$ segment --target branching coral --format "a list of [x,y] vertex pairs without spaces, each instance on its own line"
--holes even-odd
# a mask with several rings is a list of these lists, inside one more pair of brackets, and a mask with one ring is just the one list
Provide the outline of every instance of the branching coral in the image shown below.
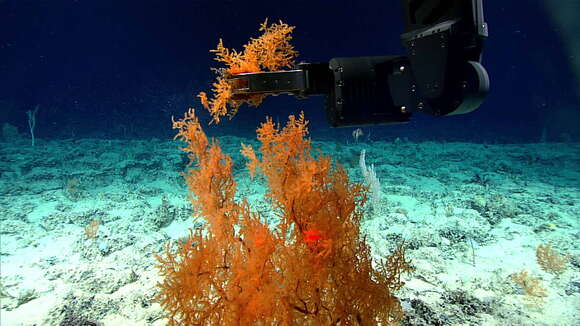
[[208,109],[214,121],[219,122],[224,115],[234,116],[241,104],[246,103],[257,107],[262,101],[265,96],[260,94],[248,95],[234,94],[232,86],[226,79],[239,74],[266,71],[275,71],[285,67],[289,68],[293,66],[295,57],[299,54],[290,43],[292,31],[295,27],[285,24],[281,21],[268,26],[267,18],[258,31],[263,32],[260,37],[251,39],[249,43],[244,46],[244,50],[240,52],[226,48],[220,38],[216,49],[209,51],[215,53],[215,60],[225,64],[226,68],[213,69],[218,75],[212,89],[213,96],[210,100],[204,91],[198,95],[203,106]]
[[164,279],[160,286],[159,301],[167,312],[172,325],[395,325],[402,317],[402,308],[393,293],[402,286],[401,274],[411,269],[401,244],[378,269],[373,269],[369,246],[360,235],[359,225],[367,188],[349,181],[345,170],[339,165],[333,167],[330,157],[320,155],[316,158],[312,156],[310,142],[307,138],[307,122],[302,114],[298,119],[292,115],[283,129],[268,119],[257,131],[261,145],[258,153],[250,146],[243,146],[242,153],[247,159],[251,176],[264,176],[269,186],[268,197],[281,220],[274,230],[263,222],[259,214],[252,212],[247,202],[234,200],[236,186],[233,180],[231,158],[222,153],[218,143],[207,139],[192,109],[183,120],[174,121],[174,127],[180,130],[176,136],[188,144],[182,149],[189,153],[193,165],[185,175],[193,204],[208,223],[207,233],[195,232],[175,251],[168,247],[165,254],[159,257],[159,268]]
[[546,289],[543,287],[540,279],[530,276],[527,271],[524,270],[520,272],[511,275],[511,279],[518,285],[521,287],[525,296],[524,299],[529,303],[527,304],[531,307],[540,309],[545,302],[544,299],[547,295]]
[[537,247],[536,251],[536,255],[537,261],[541,268],[545,271],[554,274],[561,274],[566,270],[567,266],[567,261],[569,260],[569,256],[561,255],[553,248],[551,243],[547,244],[541,244]]

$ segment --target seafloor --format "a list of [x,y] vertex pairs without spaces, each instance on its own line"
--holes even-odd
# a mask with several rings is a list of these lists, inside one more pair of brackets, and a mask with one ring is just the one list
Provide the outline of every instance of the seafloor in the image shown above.
[[[406,313],[405,325],[579,325],[580,297],[579,242],[580,228],[580,143],[492,144],[395,141],[385,142],[314,142],[313,145],[343,164],[355,181],[362,181],[358,155],[365,148],[367,164],[373,164],[381,183],[381,199],[376,207],[368,207],[363,229],[377,259],[384,257],[402,239],[415,270],[405,278],[406,286],[398,293]],[[160,306],[152,300],[158,292],[156,284],[159,280],[154,254],[160,252],[167,241],[185,236],[193,225],[190,205],[180,172],[184,170],[187,159],[173,140],[122,141],[95,139],[48,141],[38,140],[34,149],[26,139],[0,143],[0,251],[1,267],[0,300],[0,325],[164,325],[167,321]],[[250,180],[239,152],[240,142],[251,143],[249,139],[223,136],[220,140],[223,149],[234,156],[239,198],[247,197],[257,209],[268,215],[269,204],[263,199],[264,182]],[[549,243],[567,261],[564,271],[554,274],[544,271],[536,261],[536,247]],[[533,296],[513,281],[511,276],[525,270],[547,296]]]

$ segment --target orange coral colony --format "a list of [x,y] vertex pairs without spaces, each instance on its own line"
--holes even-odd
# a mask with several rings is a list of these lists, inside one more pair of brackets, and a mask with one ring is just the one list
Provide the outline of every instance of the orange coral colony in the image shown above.
[[283,129],[268,118],[257,130],[260,149],[244,145],[241,154],[248,159],[247,166],[252,177],[262,177],[268,186],[267,196],[279,221],[276,226],[267,224],[261,214],[253,211],[247,201],[236,199],[236,184],[233,178],[233,160],[223,153],[217,141],[207,138],[194,111],[190,110],[182,120],[173,122],[178,131],[177,137],[187,143],[183,150],[190,155],[192,165],[185,175],[195,211],[207,221],[207,230],[192,232],[186,241],[177,245],[177,252],[169,246],[164,255],[158,257],[161,276],[159,301],[167,313],[172,325],[396,325],[402,318],[402,307],[392,292],[402,287],[401,274],[411,269],[400,244],[385,262],[376,262],[379,268],[374,268],[369,246],[360,234],[360,226],[367,189],[361,185],[350,181],[344,168],[333,164],[328,156],[313,156],[304,116],[291,116]]
[[258,31],[264,32],[259,38],[252,38],[248,44],[244,45],[244,50],[240,52],[226,48],[221,38],[216,49],[209,51],[215,53],[215,60],[224,63],[227,67],[212,69],[219,75],[213,84],[211,100],[204,91],[198,94],[202,104],[210,113],[214,122],[219,122],[221,118],[226,115],[233,117],[242,103],[247,103],[253,106],[258,106],[266,95],[261,94],[243,95],[235,95],[228,79],[239,74],[266,71],[277,71],[284,67],[291,68],[298,53],[290,43],[292,30],[296,27],[285,24],[281,21],[268,26],[267,18]]

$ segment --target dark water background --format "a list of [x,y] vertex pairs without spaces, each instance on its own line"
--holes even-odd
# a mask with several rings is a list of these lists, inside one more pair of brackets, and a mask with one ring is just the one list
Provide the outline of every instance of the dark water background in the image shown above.
[[[281,20],[295,27],[293,44],[301,52],[298,61],[325,61],[338,56],[403,55],[399,37],[403,29],[400,1],[222,1],[150,0],[138,1],[0,0],[0,124],[7,122],[18,127],[21,133],[28,132],[26,112],[38,104],[36,137],[40,139],[73,138],[171,138],[170,119],[172,115],[179,116],[189,107],[201,107],[194,94],[209,89],[214,76],[209,68],[217,66],[208,50],[215,48],[220,37],[228,47],[240,48],[248,39],[259,35],[257,29],[267,16],[271,22]],[[579,96],[571,65],[574,55],[566,51],[566,40],[546,10],[544,0],[525,1],[484,1],[485,18],[489,25],[490,36],[486,44],[483,63],[490,75],[492,90],[486,102],[475,112],[467,115],[443,118],[415,115],[413,122],[405,125],[372,128],[373,139],[407,138],[417,140],[492,142],[578,141]],[[313,137],[348,137],[352,129],[329,129],[324,116],[322,98],[299,100],[286,96],[267,99],[259,109],[243,107],[235,120],[210,128],[210,133],[251,136],[257,124],[267,114],[282,122],[288,114],[304,110],[310,120]]]

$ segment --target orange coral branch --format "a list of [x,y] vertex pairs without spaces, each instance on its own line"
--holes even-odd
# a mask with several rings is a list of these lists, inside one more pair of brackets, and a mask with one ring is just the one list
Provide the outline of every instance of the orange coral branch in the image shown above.
[[359,224],[366,195],[366,188],[349,181],[346,171],[340,166],[332,167],[330,157],[313,158],[303,113],[298,118],[291,116],[283,129],[269,118],[256,130],[261,144],[258,154],[249,146],[243,145],[242,153],[249,161],[250,173],[263,175],[269,184],[268,196],[281,221],[273,232],[260,215],[252,211],[246,200],[236,201],[231,158],[223,153],[216,140],[208,140],[193,110],[189,110],[183,119],[173,122],[178,132],[177,137],[186,142],[184,149],[190,156],[192,166],[185,174],[193,205],[208,223],[207,233],[203,235],[201,231],[192,232],[186,242],[179,245],[176,252],[167,246],[165,255],[158,257],[160,272],[164,279],[160,284],[159,302],[167,312],[171,325],[367,325],[394,325],[403,317],[399,300],[391,293],[404,285],[399,275],[411,269],[400,245],[378,270],[373,269],[369,245],[359,235]]

